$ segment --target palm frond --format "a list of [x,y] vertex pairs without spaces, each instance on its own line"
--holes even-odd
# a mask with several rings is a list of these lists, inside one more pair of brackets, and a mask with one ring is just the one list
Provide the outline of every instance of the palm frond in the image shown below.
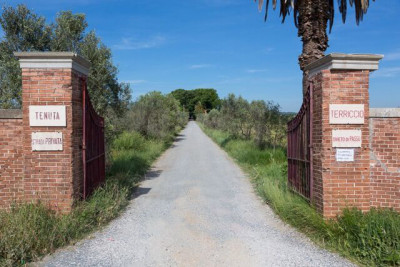
[[[347,12],[347,7],[348,3],[352,8],[354,5],[355,11],[356,23],[359,24],[359,22],[363,20],[363,16],[366,14],[368,9],[370,5],[370,0],[337,0],[340,14],[341,12],[343,24],[346,22]],[[304,4],[304,0],[280,0],[280,15],[283,23],[288,15],[289,16],[293,9],[294,23],[298,27],[299,6]],[[329,2],[328,3],[326,13],[329,23],[329,31],[332,29],[334,20],[335,11],[335,7],[334,0],[325,0]],[[270,0],[265,0],[265,15],[264,19],[267,20],[268,15],[268,11]],[[258,1],[258,7],[259,11],[262,11],[264,0],[253,0],[256,2]],[[272,0],[272,7],[274,10],[276,9],[278,0]],[[319,5],[318,1],[312,1],[311,4]]]

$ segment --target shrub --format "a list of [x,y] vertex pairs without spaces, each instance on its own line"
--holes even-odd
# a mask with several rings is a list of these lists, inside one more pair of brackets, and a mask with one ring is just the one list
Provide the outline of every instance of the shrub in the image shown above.
[[129,150],[136,150],[141,151],[145,149],[145,144],[146,140],[143,136],[136,132],[124,132],[116,138],[113,142],[113,146],[114,150],[118,151]]
[[148,138],[156,138],[163,139],[167,138],[175,133],[178,127],[183,127],[186,125],[188,116],[187,112],[184,112],[178,101],[171,95],[163,95],[159,92],[152,92],[140,97],[138,101],[134,102],[128,112],[126,119],[126,130],[131,131],[136,131]]

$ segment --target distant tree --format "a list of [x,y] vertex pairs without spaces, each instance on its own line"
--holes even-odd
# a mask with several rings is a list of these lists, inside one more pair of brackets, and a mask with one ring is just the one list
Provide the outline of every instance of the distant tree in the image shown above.
[[147,137],[154,138],[165,138],[175,132],[175,127],[179,126],[183,127],[187,122],[187,113],[183,111],[178,101],[172,95],[164,95],[159,92],[154,91],[140,97],[137,101],[133,103],[127,114],[126,121],[126,129],[136,131]]
[[259,147],[263,147],[267,144],[265,139],[267,130],[268,116],[268,111],[266,103],[262,100],[257,100],[259,101],[252,101],[250,105],[250,111],[249,109],[251,120],[249,123],[253,124],[254,129],[254,133],[255,137],[254,138],[256,143]]
[[181,89],[177,89],[171,92],[171,93],[181,104],[189,113],[190,118],[195,118],[196,116],[195,108],[197,103],[201,103],[204,110],[208,112],[214,108],[218,108],[220,104],[220,100],[217,91],[214,89],[201,89],[189,90]]
[[194,107],[195,109],[194,95],[193,91],[189,90],[181,89],[177,89],[173,91],[172,90],[171,94],[174,98],[178,100],[183,108],[187,111],[189,112],[189,115],[192,119],[194,116]]
[[197,116],[199,114],[203,114],[207,113],[207,112],[202,103],[200,101],[195,105],[195,109],[194,112]]
[[207,122],[205,122],[207,126],[212,128],[216,129],[220,126],[221,122],[220,123],[221,116],[220,111],[217,110],[217,109],[213,109],[207,114],[206,121]]
[[119,83],[117,79],[117,69],[113,63],[110,49],[104,45],[94,32],[84,33],[88,25],[83,14],[73,14],[69,11],[63,11],[58,14],[54,24],[46,24],[45,19],[35,14],[24,5],[19,5],[15,7],[4,6],[0,18],[0,22],[4,35],[0,42],[0,108],[21,108],[21,73],[18,62],[12,53],[18,51],[72,51],[80,54],[91,62],[91,67],[88,79],[88,88],[95,109],[111,123],[110,114],[121,115],[127,110],[127,106],[130,100],[130,89],[128,84]]
[[[304,73],[303,79],[307,77],[308,74],[304,72],[306,66],[314,61],[323,57],[325,52],[328,47],[328,37],[327,33],[328,25],[329,23],[329,31],[331,30],[334,22],[335,7],[334,0],[280,0],[280,15],[282,18],[282,23],[292,12],[294,19],[294,23],[298,30],[298,36],[302,38],[303,48],[302,53],[299,57],[300,68]],[[369,7],[369,0],[338,0],[339,10],[342,16],[343,23],[345,24],[348,6],[348,3],[355,8],[356,23],[359,24]],[[265,20],[267,20],[268,9],[270,0],[257,0],[259,9],[261,12],[264,1],[266,3],[265,16]],[[273,9],[276,9],[278,0],[272,0]]]
[[247,100],[241,97],[242,96],[237,97],[233,94],[229,94],[227,98],[223,99],[221,105],[221,113],[222,125],[223,129],[227,131],[231,134],[236,137],[243,137],[250,140],[252,130],[254,126],[251,122],[251,116],[249,111],[250,109],[250,105]]

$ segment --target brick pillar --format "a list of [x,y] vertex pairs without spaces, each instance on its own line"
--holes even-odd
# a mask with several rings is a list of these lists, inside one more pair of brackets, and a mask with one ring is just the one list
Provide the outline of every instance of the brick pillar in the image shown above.
[[[309,80],[314,83],[313,100],[313,140],[312,144],[313,154],[313,173],[314,185],[312,202],[325,218],[335,217],[344,207],[356,207],[364,211],[370,210],[370,175],[369,120],[369,76],[370,72],[378,69],[378,64],[382,56],[376,55],[331,54],[307,66],[309,73]],[[350,156],[354,152],[354,157]]]
[[[82,154],[81,150],[82,138],[82,101],[81,78],[86,78],[90,64],[85,59],[70,52],[23,52],[14,54],[19,58],[22,74],[23,145],[24,163],[24,187],[25,201],[35,201],[39,199],[53,208],[62,212],[67,212],[71,209],[74,199],[80,196],[83,177]],[[60,139],[47,139],[56,133],[62,137],[62,147],[60,148]],[[58,148],[51,147],[50,143],[58,143]],[[65,124],[59,125],[63,118],[67,119]],[[58,113],[65,109],[65,115]],[[48,145],[43,145],[42,140]],[[34,143],[38,145],[34,148]]]

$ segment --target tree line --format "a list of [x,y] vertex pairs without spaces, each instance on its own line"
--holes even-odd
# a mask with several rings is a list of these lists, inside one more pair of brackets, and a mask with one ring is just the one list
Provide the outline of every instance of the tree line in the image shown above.
[[285,147],[287,142],[286,139],[286,123],[295,115],[291,113],[284,113],[280,112],[280,106],[271,101],[255,100],[250,102],[242,97],[230,94],[224,99],[220,100],[220,107],[209,112],[197,114],[198,120],[208,127],[229,132],[233,138],[242,138],[248,140],[253,139],[259,148],[263,148],[270,146],[274,148],[279,147]]
[[192,119],[196,119],[196,114],[210,112],[212,109],[219,108],[220,104],[220,100],[217,92],[215,89],[209,88],[210,89],[198,88],[200,89],[189,90],[181,89],[177,89],[171,92],[171,95],[177,99],[185,110],[189,113],[189,117]]

